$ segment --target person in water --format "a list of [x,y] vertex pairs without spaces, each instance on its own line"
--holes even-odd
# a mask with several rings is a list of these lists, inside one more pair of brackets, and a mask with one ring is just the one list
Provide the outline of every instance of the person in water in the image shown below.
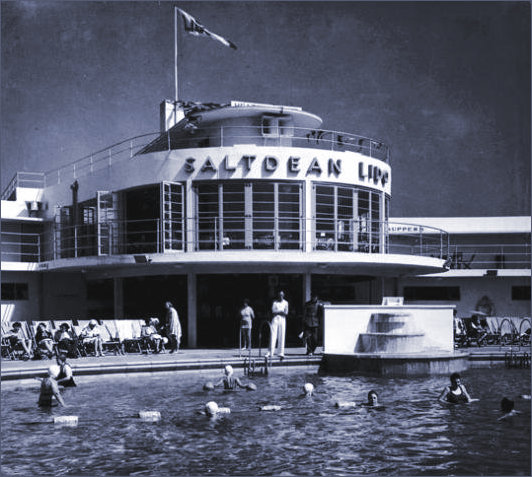
[[240,382],[239,378],[233,376],[234,371],[231,365],[226,365],[224,369],[224,375],[217,383],[213,383],[215,387],[223,384],[225,390],[234,390],[238,387],[242,388],[246,388],[248,387]]
[[56,380],[59,385],[65,387],[73,387],[77,386],[73,378],[73,374],[71,366],[66,362],[66,355],[62,354],[59,354],[56,359],[57,364],[60,370]]
[[514,409],[514,401],[505,397],[501,400],[501,410],[503,414],[499,419],[499,420],[511,417],[520,413]]
[[451,384],[444,389],[439,397],[439,401],[451,403],[455,404],[462,403],[468,403],[472,401],[472,400],[463,384],[461,384],[461,379],[460,374],[456,372],[451,374],[450,378]]
[[367,402],[363,404],[364,406],[371,407],[377,407],[379,406],[378,399],[378,395],[376,391],[372,390],[369,390],[367,398]]
[[51,407],[56,404],[52,402],[54,396],[60,405],[64,407],[65,403],[60,393],[58,385],[56,379],[60,372],[60,369],[58,365],[51,365],[48,369],[48,376],[41,380],[40,394],[39,398],[38,405],[42,407]]

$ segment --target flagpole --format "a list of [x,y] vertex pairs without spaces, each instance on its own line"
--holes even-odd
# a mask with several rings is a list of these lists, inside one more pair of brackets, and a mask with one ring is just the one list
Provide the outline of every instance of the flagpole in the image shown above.
[[175,83],[175,98],[176,106],[177,108],[178,96],[178,68],[177,64],[178,60],[178,56],[177,33],[177,7],[174,7],[174,61]]

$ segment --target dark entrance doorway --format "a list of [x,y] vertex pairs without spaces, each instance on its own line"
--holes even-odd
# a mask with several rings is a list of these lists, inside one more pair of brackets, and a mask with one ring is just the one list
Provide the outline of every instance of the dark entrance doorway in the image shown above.
[[[240,322],[239,311],[243,300],[247,298],[255,312],[255,318],[252,331],[252,345],[257,348],[258,344],[259,327],[262,322],[271,318],[271,307],[273,299],[281,288],[284,292],[289,303],[290,310],[287,322],[286,344],[292,346],[297,345],[300,341],[297,336],[301,330],[301,316],[303,305],[302,276],[293,274],[281,275],[243,274],[233,274],[229,275],[198,275],[197,280],[197,339],[198,347],[213,348],[239,347],[239,330]],[[264,348],[269,342],[269,335],[265,330],[262,345]]]
[[165,302],[168,301],[172,302],[178,313],[183,333],[181,344],[182,348],[187,346],[187,277],[183,275],[160,275],[154,276],[131,277],[124,278],[123,283],[124,311],[125,318],[136,319],[143,319],[151,317],[158,317],[162,323],[166,315]]

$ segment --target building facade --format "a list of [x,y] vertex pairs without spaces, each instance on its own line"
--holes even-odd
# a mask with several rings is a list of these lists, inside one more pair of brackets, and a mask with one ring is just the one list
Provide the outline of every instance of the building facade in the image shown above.
[[[469,218],[463,220],[463,231],[446,233],[443,219],[389,219],[392,174],[389,148],[381,141],[352,134],[321,129],[322,119],[297,107],[238,102],[223,105],[174,103],[166,101],[161,104],[161,132],[134,137],[50,172],[17,174],[2,196],[2,321],[51,319],[136,318],[164,315],[164,301],[175,303],[184,329],[184,345],[191,347],[229,347],[238,344],[238,309],[244,298],[249,299],[256,312],[258,323],[269,318],[271,302],[277,291],[283,288],[291,305],[286,342],[297,344],[303,305],[313,292],[333,303],[380,303],[383,295],[404,295],[406,300],[456,302],[460,311],[477,306],[472,288],[493,282],[497,292],[485,292],[509,313],[524,313],[530,307],[530,219],[513,217],[514,225],[505,231],[496,225],[513,219],[503,218],[488,231],[468,228]],[[475,248],[479,243],[493,255],[493,263],[472,273],[481,256]],[[502,285],[526,299],[500,299]]]

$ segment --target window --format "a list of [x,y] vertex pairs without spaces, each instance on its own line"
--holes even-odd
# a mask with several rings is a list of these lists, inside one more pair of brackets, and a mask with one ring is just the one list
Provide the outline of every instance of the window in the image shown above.
[[403,293],[405,300],[410,301],[460,301],[460,287],[446,286],[405,286]]
[[531,299],[531,290],[530,286],[512,286],[512,300],[526,300],[530,301]]
[[262,136],[294,136],[294,128],[293,121],[292,117],[288,116],[270,116],[266,115],[262,117]]
[[1,288],[1,299],[10,301],[15,300],[28,300],[28,283],[2,283]]

